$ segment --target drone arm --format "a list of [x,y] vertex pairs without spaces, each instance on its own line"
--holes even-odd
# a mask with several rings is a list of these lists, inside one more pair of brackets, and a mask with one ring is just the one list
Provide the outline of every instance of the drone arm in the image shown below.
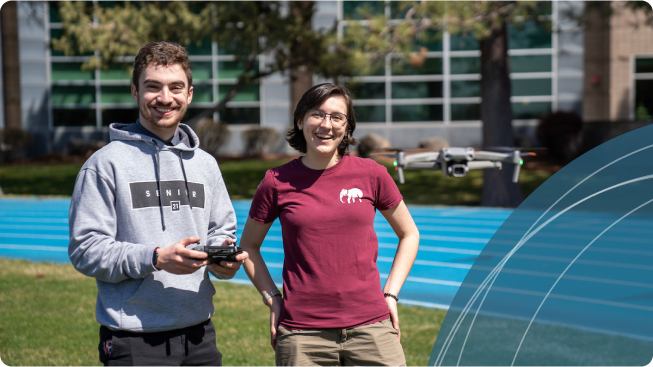
[[440,152],[427,152],[423,153],[413,154],[406,156],[404,152],[400,152],[405,155],[404,156],[403,158],[403,162],[407,164],[411,163],[424,162],[432,162],[437,160],[440,156]]
[[512,162],[513,158],[512,154],[500,153],[496,152],[484,151],[475,151],[475,159],[481,161],[495,161]]
[[521,164],[521,155],[519,151],[513,151],[512,154],[512,163],[514,163],[515,167],[513,173],[513,177],[512,181],[513,183],[517,183],[518,182]]
[[402,151],[398,151],[397,154],[397,159],[396,164],[397,164],[396,168],[398,176],[398,179],[400,184],[404,184],[405,182],[404,176],[403,173],[403,169],[405,165],[405,153]]
[[480,169],[493,168],[500,169],[502,168],[502,164],[501,162],[493,161],[471,161],[466,163],[468,164],[467,165],[470,170],[473,169]]
[[441,167],[439,162],[415,162],[411,163],[407,163],[404,168],[412,169],[425,170],[440,169],[440,166]]

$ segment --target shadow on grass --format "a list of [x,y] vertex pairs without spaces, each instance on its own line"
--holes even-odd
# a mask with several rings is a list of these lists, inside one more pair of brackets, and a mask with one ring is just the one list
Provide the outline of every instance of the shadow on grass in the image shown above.
[[[0,357],[6,365],[99,365],[97,346],[99,339],[99,326],[95,320],[96,285],[94,280],[79,273],[70,265],[38,263],[0,258],[0,351]],[[213,320],[216,327],[216,340],[226,365],[274,365],[274,354],[269,342],[269,309],[260,303],[260,296],[254,287],[223,282],[214,282],[217,292],[213,299],[216,311]],[[428,361],[436,336],[445,315],[445,311],[399,305],[403,344],[408,365],[425,365]]]

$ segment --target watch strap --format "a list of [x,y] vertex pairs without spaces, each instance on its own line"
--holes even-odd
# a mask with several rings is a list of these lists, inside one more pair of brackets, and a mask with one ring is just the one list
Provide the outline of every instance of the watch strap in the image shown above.
[[277,289],[275,289],[271,291],[264,294],[264,295],[262,298],[264,304],[267,304],[267,300],[275,296],[281,296],[281,292]]
[[161,247],[156,247],[153,252],[152,263],[156,270],[156,265],[158,261],[158,249]]

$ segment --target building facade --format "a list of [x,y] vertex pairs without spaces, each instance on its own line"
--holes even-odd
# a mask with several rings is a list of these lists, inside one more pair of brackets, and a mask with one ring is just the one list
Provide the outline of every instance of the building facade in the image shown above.
[[[108,124],[115,122],[133,122],[137,116],[137,107],[130,94],[130,63],[134,58],[126,57],[111,70],[82,71],[80,67],[91,55],[66,56],[50,47],[50,41],[63,32],[57,2],[18,2],[18,28],[22,127],[37,137],[33,154],[65,150],[69,139],[108,140]],[[371,132],[387,137],[394,147],[413,148],[425,137],[440,136],[455,146],[481,146],[480,96],[480,53],[477,40],[443,32],[437,40],[426,44],[425,60],[421,66],[396,68],[398,57],[389,54],[384,66],[371,75],[360,76],[352,86],[358,123],[355,135],[358,139]],[[572,111],[588,116],[588,93],[597,88],[585,70],[589,62],[585,50],[588,39],[576,19],[583,14],[585,3],[577,1],[554,1],[546,4],[550,14],[538,23],[530,22],[522,26],[509,26],[509,54],[511,67],[513,124],[519,144],[534,144],[533,132],[539,118],[552,111]],[[610,42],[595,41],[604,46],[602,57],[608,62],[608,67],[597,61],[599,78],[603,83],[598,97],[606,100],[600,105],[607,111],[589,119],[622,119],[649,118],[653,110],[651,94],[653,79],[653,28],[641,27],[634,38],[630,17],[640,16],[625,11],[610,19],[610,30],[604,36]],[[283,138],[292,116],[288,75],[274,74],[253,85],[247,86],[227,105],[227,110],[218,117],[230,126],[231,140],[222,152],[226,154],[240,154],[245,149],[239,133],[253,126],[264,126],[276,129],[281,137],[273,150],[284,153],[289,149]],[[189,117],[218,102],[236,81],[243,67],[217,43],[206,42],[200,46],[193,45],[188,48],[193,70],[194,97],[188,111]],[[315,28],[328,28],[336,22],[340,32],[353,22],[364,22],[357,9],[363,6],[391,17],[400,17],[392,1],[319,1],[313,23]],[[258,68],[265,68],[267,56],[260,56]]]

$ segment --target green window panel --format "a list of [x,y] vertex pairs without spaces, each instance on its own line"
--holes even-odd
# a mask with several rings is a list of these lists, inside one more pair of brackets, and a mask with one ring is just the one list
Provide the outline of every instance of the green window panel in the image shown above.
[[480,73],[480,57],[452,57],[450,60],[450,66],[451,74],[476,74]]
[[636,58],[635,61],[635,73],[653,73],[653,58]]
[[[50,40],[57,39],[58,39],[62,36],[63,32],[63,30],[59,29],[50,29]],[[64,53],[61,51],[54,50],[52,42],[50,42],[51,56],[64,56]]]
[[[64,30],[60,29],[50,29],[50,39],[59,39],[62,35]],[[51,55],[52,56],[65,56],[63,52],[54,50],[52,42],[50,43]],[[91,56],[95,53],[93,51],[89,51],[89,52],[83,54],[79,54],[77,53],[69,56]]]
[[61,22],[61,17],[59,7],[59,2],[57,1],[51,1],[53,2],[49,2],[48,7],[49,5],[49,22],[52,23],[57,23]]
[[52,101],[53,105],[87,104],[96,102],[95,95],[95,87],[91,86],[52,86]]
[[[251,85],[247,85],[242,88],[231,101],[238,102],[255,102],[260,100],[260,89],[259,84],[253,84]],[[234,85],[227,84],[223,84],[219,86],[219,94],[218,99],[220,100],[224,98]]]
[[428,121],[443,121],[443,110],[442,105],[394,105],[392,108],[392,116],[393,122],[397,122]]
[[385,105],[379,105],[377,106],[355,106],[356,122],[358,123],[381,122],[386,122]]
[[95,79],[94,72],[92,71],[83,71],[81,68],[82,63],[52,63],[51,80],[54,81],[77,81],[81,80],[86,81]]
[[469,81],[451,81],[451,97],[455,98],[474,97],[480,97],[480,81],[474,80]]
[[194,55],[211,55],[212,53],[212,44],[210,39],[204,39],[199,45],[195,42],[191,42],[186,48],[189,55],[193,56]]
[[101,102],[106,104],[113,103],[128,103],[136,105],[136,103],[133,99],[131,95],[131,91],[130,87],[125,85],[126,86],[101,86]]
[[385,75],[385,60],[381,60],[369,65],[371,70],[364,72],[359,69],[356,70],[352,73],[357,76],[381,76]]
[[[244,69],[244,63],[239,61],[219,61],[218,64],[218,70],[217,74],[219,79],[235,79],[239,77],[243,73]],[[258,60],[256,64],[250,73],[254,74],[259,67]]]
[[528,55],[526,56],[510,56],[510,73],[533,72],[548,72],[552,71],[552,55]]
[[653,80],[635,80],[635,113],[636,119],[641,120],[649,120],[653,119]]
[[406,15],[409,8],[416,2],[408,1],[391,1],[389,3],[390,9],[391,19],[404,19]]
[[450,49],[453,51],[479,51],[479,43],[477,39],[473,35],[469,34],[465,35],[461,34],[450,35]]
[[529,103],[523,102],[516,102],[511,104],[512,106],[513,119],[538,119],[550,113],[552,109],[551,102],[533,102]]
[[208,80],[212,79],[212,62],[193,62],[191,65],[192,74],[193,80]]
[[260,124],[260,108],[256,107],[248,107],[244,108],[228,108],[220,114],[220,120],[229,124]]
[[352,83],[347,86],[353,99],[385,99],[385,83],[358,83],[354,84]]
[[397,99],[424,98],[440,98],[443,96],[442,89],[442,82],[437,81],[435,82],[392,82],[392,98]]
[[552,13],[552,2],[550,1],[542,1],[537,3],[537,7],[540,13],[548,15],[551,15]]
[[213,85],[193,85],[193,97],[192,102],[213,102]]
[[512,79],[511,82],[512,96],[546,96],[552,94],[552,86],[551,79]]
[[62,126],[96,126],[96,115],[94,109],[59,109],[55,108],[52,110],[53,124],[55,127]]
[[100,70],[100,80],[120,80],[131,81],[132,78],[133,64],[129,64],[125,63],[125,64],[119,63],[121,64],[115,64],[111,66],[109,70]]
[[235,50],[239,49],[238,48],[238,45],[234,43],[235,44],[222,44],[218,45],[218,55],[231,55],[235,54]]
[[481,115],[480,104],[451,104],[451,121],[475,121],[481,119]]
[[442,58],[427,58],[421,66],[413,66],[406,60],[392,59],[392,71],[393,75],[419,75],[442,74]]
[[385,10],[385,1],[343,1],[343,11],[345,20],[362,20],[366,18],[364,14],[370,16],[383,15]]
[[103,107],[102,112],[102,122],[103,126],[107,126],[113,123],[132,123],[136,121],[139,115],[139,112],[137,108],[123,109],[104,109]]
[[418,50],[422,47],[426,48],[429,51],[443,51],[442,35],[442,31],[427,30],[422,32],[415,42],[416,50]]
[[[508,25],[509,41],[509,49],[523,49],[544,48],[548,48],[552,47],[552,43],[551,32],[547,29],[547,24],[536,23],[531,21],[528,21],[519,25]],[[548,26],[550,29],[550,24]]]
[[[48,1],[49,13],[49,22],[52,23],[59,23],[62,21],[60,9],[60,2],[58,1],[50,1],[49,3]],[[92,8],[93,4],[90,0],[85,2],[87,8]],[[100,3],[104,5],[104,1]]]

